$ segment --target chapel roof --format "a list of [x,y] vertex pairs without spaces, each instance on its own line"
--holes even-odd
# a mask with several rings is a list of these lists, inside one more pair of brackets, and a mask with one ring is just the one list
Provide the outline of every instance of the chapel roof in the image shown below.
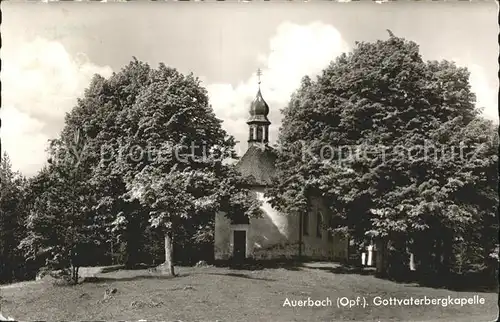
[[262,186],[266,186],[272,183],[272,178],[275,174],[276,171],[275,164],[277,156],[273,148],[263,144],[261,145],[251,145],[243,156],[236,165],[237,168],[244,177],[250,177],[255,185]]

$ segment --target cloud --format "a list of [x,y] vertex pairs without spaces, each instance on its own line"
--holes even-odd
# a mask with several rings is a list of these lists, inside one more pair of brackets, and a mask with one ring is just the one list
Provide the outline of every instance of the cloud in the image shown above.
[[18,110],[11,105],[7,105],[0,109],[0,113],[2,120],[2,126],[0,130],[2,150],[7,151],[13,165],[16,170],[20,170],[24,173],[30,174],[37,170],[46,160],[46,155],[45,151],[49,137],[42,132],[44,124],[38,120],[31,117],[27,114]]
[[[39,38],[33,41],[20,43],[2,48],[2,108],[0,114],[2,121],[0,132],[2,139],[2,149],[9,153],[14,167],[28,175],[36,173],[46,160],[45,148],[48,139],[56,136],[64,123],[64,115],[76,104],[76,98],[81,95],[95,73],[108,77],[113,72],[109,66],[98,66],[89,61],[85,54],[71,55],[60,42]],[[280,25],[269,42],[268,53],[255,55],[263,72],[261,89],[264,97],[270,106],[270,118],[272,122],[270,133],[271,142],[276,140],[281,120],[280,109],[286,106],[291,94],[299,87],[301,78],[305,75],[314,76],[327,66],[329,62],[341,53],[350,50],[339,31],[331,25],[317,22],[306,25],[300,25],[287,22]],[[207,88],[211,103],[218,117],[224,120],[223,127],[241,142],[237,147],[240,153],[245,150],[248,131],[246,124],[249,106],[257,91],[257,77],[254,73],[235,86],[228,84],[207,84]],[[497,83],[492,84],[482,66],[468,62],[463,64],[471,71],[471,85],[478,98],[478,106],[485,107],[484,115],[498,121]]]
[[93,75],[97,73],[107,77],[111,75],[112,71],[110,67],[97,66],[89,61],[83,53],[72,57],[61,43],[40,38],[14,47],[7,47],[2,50],[3,69],[2,74],[2,106],[0,113],[2,120],[2,126],[0,130],[2,141],[2,149],[8,153],[12,160],[13,167],[28,175],[36,173],[42,166],[46,157],[45,151],[47,140],[53,137],[58,133],[62,126],[66,112],[70,111],[76,102],[76,98],[82,95],[83,91],[88,85]]
[[498,122],[499,118],[498,109],[498,78],[495,79],[496,84],[490,84],[486,75],[486,73],[482,67],[476,64],[471,64],[467,66],[471,74],[469,78],[470,84],[473,92],[476,94],[477,102],[476,106],[480,108],[484,108],[483,115],[487,118]]
[[470,56],[466,55],[465,58],[451,57],[449,58],[457,64],[457,66],[466,67],[470,73],[469,82],[471,86],[471,90],[476,94],[476,108],[483,108],[483,116],[498,123],[499,119],[498,110],[498,90],[499,84],[498,79],[496,76],[494,83],[491,83],[484,68],[480,65],[476,64]]
[[[264,98],[270,106],[270,119],[272,123],[270,130],[270,138],[272,142],[276,140],[281,120],[280,109],[286,106],[292,93],[299,87],[301,78],[306,75],[313,76],[319,74],[337,55],[350,50],[339,31],[330,25],[319,22],[315,22],[308,25],[300,25],[287,22],[280,25],[269,43],[269,51],[266,55],[261,54],[256,57],[260,63],[263,72],[261,89]],[[256,94],[258,88],[256,73],[248,76],[246,80],[234,86],[230,84],[207,84],[207,88],[211,103],[217,116],[224,120],[223,127],[241,143],[237,147],[237,152],[241,155],[245,151],[248,132],[246,124],[249,106]],[[496,84],[490,83],[482,66],[469,62],[460,64],[468,67],[471,72],[470,82],[473,90],[477,96],[477,107],[484,107],[484,116],[498,121],[497,102],[498,79]],[[459,64],[460,59],[452,59]]]
[[[270,130],[270,138],[272,142],[276,139],[281,119],[280,109],[286,106],[291,94],[299,87],[302,77],[306,75],[312,76],[318,74],[334,59],[341,53],[350,50],[339,31],[330,25],[318,22],[307,25],[299,25],[287,22],[281,24],[277,29],[275,36],[271,38],[269,45],[269,54],[257,56],[262,70],[262,81],[261,90],[264,98],[270,106],[270,119],[272,123]],[[236,137],[241,142],[237,147],[239,153],[245,150],[248,130],[245,123],[248,117],[249,106],[258,91],[256,73],[249,75],[247,80],[235,86],[228,84],[210,84],[206,86],[209,93],[211,103],[217,116],[224,120],[223,126],[228,132]]]

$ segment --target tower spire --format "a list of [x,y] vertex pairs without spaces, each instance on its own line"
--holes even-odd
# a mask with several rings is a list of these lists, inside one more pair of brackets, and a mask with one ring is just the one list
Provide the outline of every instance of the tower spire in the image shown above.
[[257,95],[250,107],[250,117],[247,123],[249,126],[249,137],[248,142],[250,146],[257,143],[266,145],[269,141],[269,128],[270,122],[267,117],[269,113],[269,107],[263,98],[261,92],[260,88],[262,71],[259,67],[257,70],[258,84],[258,90]]
[[258,85],[260,91],[261,78],[262,72],[260,68],[257,69]]

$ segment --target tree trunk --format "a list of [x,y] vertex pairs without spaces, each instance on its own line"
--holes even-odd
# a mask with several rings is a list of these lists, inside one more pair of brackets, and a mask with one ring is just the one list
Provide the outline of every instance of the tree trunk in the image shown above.
[[129,235],[128,239],[125,243],[126,250],[126,254],[125,267],[130,269],[135,268],[138,263],[138,246],[135,240],[133,240],[133,237]]
[[434,277],[439,279],[440,276],[439,276],[442,270],[441,265],[442,267],[442,242],[441,238],[438,238],[436,242],[435,249],[434,264],[433,262],[434,268],[434,272],[435,276]]
[[440,268],[441,268],[440,273],[439,271],[440,276],[446,277],[450,277],[450,275],[453,270],[452,268],[453,264],[453,250],[452,237],[447,235],[443,241],[442,252],[442,258]]
[[299,214],[299,227],[298,246],[298,257],[300,261],[302,258],[302,246],[303,240],[302,242],[303,230],[303,214],[301,211]]
[[78,284],[78,280],[79,276],[78,278],[79,267],[77,266],[72,266],[72,276],[73,284],[76,285]]
[[162,273],[168,275],[174,276],[175,275],[173,262],[173,232],[171,231],[167,231],[164,236],[165,242],[165,261],[162,268]]
[[376,244],[376,274],[381,277],[385,277],[387,274],[387,241],[382,239],[377,239]]
[[347,234],[346,241],[346,245],[345,262],[347,264],[351,264],[350,261],[350,244],[351,238],[350,234]]
[[110,241],[110,249],[111,261],[111,265],[115,265],[115,260],[114,251],[113,236]]
[[127,255],[125,265],[128,268],[135,268],[139,264],[140,256],[140,247],[142,242],[141,239],[142,238],[141,233],[140,226],[139,228],[140,223],[137,219],[133,218],[129,224],[127,228],[126,241],[126,253]]

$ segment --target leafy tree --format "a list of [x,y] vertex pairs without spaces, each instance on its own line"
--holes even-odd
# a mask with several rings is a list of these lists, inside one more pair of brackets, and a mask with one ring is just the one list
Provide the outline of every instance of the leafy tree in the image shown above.
[[83,138],[76,132],[73,140],[66,142],[60,139],[52,141],[50,152],[51,156],[49,165],[42,169],[30,182],[29,188],[30,194],[30,204],[27,222],[28,233],[19,246],[25,253],[27,259],[40,263],[52,269],[66,269],[71,268],[70,276],[73,283],[78,283],[78,271],[85,257],[90,254],[84,254],[87,243],[99,243],[98,232],[99,223],[94,221],[91,210],[91,206],[94,201],[91,187],[88,183],[84,174],[79,168],[79,158],[78,153],[83,150],[85,143]]
[[[216,118],[208,102],[206,91],[199,85],[199,81],[191,75],[185,76],[173,69],[161,64],[158,69],[151,72],[151,82],[140,94],[130,114],[136,118],[138,126],[133,134],[127,138],[125,151],[131,151],[135,147],[148,152],[136,161],[134,155],[128,154],[128,158],[123,158],[112,164],[114,171],[123,173],[131,200],[139,200],[143,206],[149,209],[149,221],[152,227],[159,228],[165,236],[165,258],[164,273],[174,274],[172,255],[174,232],[190,218],[197,217],[213,218],[216,212],[222,209],[229,210],[229,205],[240,205],[244,213],[253,215],[258,213],[258,202],[252,199],[243,186],[243,181],[236,173],[231,165],[223,164],[223,160],[234,155],[234,139],[222,130],[220,120]],[[232,195],[223,194],[232,189]]]
[[140,92],[149,83],[150,66],[135,59],[119,72],[114,74],[108,79],[96,75],[75,108],[66,117],[66,124],[61,134],[61,138],[71,138],[78,130],[86,140],[86,148],[79,156],[80,162],[80,171],[89,175],[89,184],[93,187],[92,194],[96,202],[92,205],[95,221],[100,223],[101,232],[101,238],[109,251],[105,251],[110,255],[114,253],[117,245],[121,243],[125,246],[122,257],[127,267],[131,267],[140,261],[140,252],[143,244],[143,237],[147,221],[147,216],[137,202],[129,202],[123,197],[126,192],[125,182],[121,172],[108,165],[121,157],[120,152],[128,153],[123,149],[123,144],[138,125],[134,116],[130,112]]
[[24,221],[26,218],[25,200],[26,188],[26,180],[21,174],[13,171],[9,156],[4,152],[0,162],[0,180],[1,184],[0,189],[0,282],[11,282],[15,279],[23,279],[28,272],[23,264],[23,256],[17,251],[16,247],[25,234]]
[[[223,188],[216,183],[224,182],[236,190],[233,196],[247,195],[239,178],[229,165],[223,164],[222,160],[235,156],[234,149],[234,139],[221,129],[221,120],[216,118],[208,102],[206,91],[193,75],[183,75],[176,70],[161,64],[156,70],[135,59],[108,80],[96,75],[75,108],[66,116],[66,125],[61,135],[62,140],[73,137],[79,130],[86,143],[84,151],[78,154],[79,170],[91,186],[89,200],[96,200],[92,207],[94,222],[99,222],[108,229],[102,233],[111,245],[116,235],[126,244],[127,263],[130,267],[139,260],[138,250],[144,242],[145,235],[153,236],[148,226],[167,236],[166,251],[171,255],[172,240],[169,236],[173,231],[190,233],[192,239],[211,235],[205,231],[210,228],[216,207],[203,211],[195,207],[199,199],[207,198]],[[182,192],[164,180],[169,178],[189,188],[192,180],[184,183],[179,177],[190,171],[197,174],[197,185],[202,185],[204,176],[213,177],[212,186],[200,191]],[[243,212],[254,213],[256,202],[246,197],[234,203],[244,206]],[[178,208],[165,202],[164,198],[178,202]],[[218,207],[222,209],[224,205],[224,198],[218,198]],[[168,254],[166,267],[172,266],[172,257]],[[147,191],[145,195],[133,193],[136,189]],[[192,230],[192,223],[196,223],[197,230]],[[165,272],[172,273],[169,267]]]
[[[479,223],[492,222],[492,214],[498,203],[498,196],[492,193],[496,188],[496,179],[488,179],[491,174],[496,178],[497,162],[495,151],[497,136],[492,126],[480,118],[469,83],[469,72],[451,62],[424,61],[420,56],[418,45],[392,35],[388,40],[371,43],[359,42],[351,53],[342,55],[330,64],[316,80],[306,77],[283,111],[284,117],[279,137],[278,175],[274,187],[268,191],[272,203],[285,212],[303,212],[308,210],[309,195],[321,195],[336,215],[330,228],[346,233],[359,241],[374,237],[379,243],[379,255],[389,246],[392,255],[407,256],[406,249],[410,248],[422,262],[421,267],[434,267],[440,271],[449,271],[453,255],[452,249],[456,239],[472,242],[471,227]],[[387,265],[379,265],[380,272],[392,269],[396,271],[403,258],[392,258]],[[490,251],[496,240],[497,228],[488,231],[482,238],[490,240],[485,253]],[[484,149],[471,160],[474,148],[484,144]],[[460,144],[467,146],[466,153],[461,157]],[[433,264],[429,262],[428,254],[432,254]],[[471,189],[475,186],[480,188],[472,194]],[[482,131],[483,135],[477,136],[471,135]],[[378,262],[382,264],[386,261],[380,257]]]

